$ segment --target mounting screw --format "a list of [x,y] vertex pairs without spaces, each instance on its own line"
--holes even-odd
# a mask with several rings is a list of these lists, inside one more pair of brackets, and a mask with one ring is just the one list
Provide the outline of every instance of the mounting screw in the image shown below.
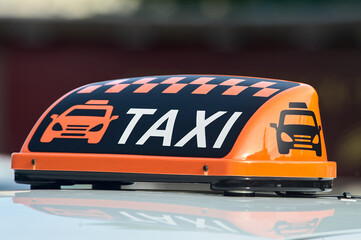
[[36,164],[36,160],[34,159],[33,160],[32,158],[31,163],[33,166]]
[[207,172],[209,170],[208,165],[204,165],[203,167],[203,171]]

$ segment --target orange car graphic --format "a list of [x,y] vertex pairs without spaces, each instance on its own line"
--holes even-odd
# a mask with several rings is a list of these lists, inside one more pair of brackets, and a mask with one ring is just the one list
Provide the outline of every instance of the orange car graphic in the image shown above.
[[50,142],[56,138],[86,139],[88,139],[88,144],[95,144],[99,143],[106,131],[111,121],[118,119],[117,115],[112,116],[113,106],[107,105],[109,100],[89,100],[83,105],[77,105],[73,106],[61,114],[54,114],[50,117],[53,119],[45,131],[40,141],[44,143]]

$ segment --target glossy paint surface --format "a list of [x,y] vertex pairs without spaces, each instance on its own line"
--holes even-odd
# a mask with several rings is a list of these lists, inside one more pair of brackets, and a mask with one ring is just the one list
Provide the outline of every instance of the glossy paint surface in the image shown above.
[[360,237],[361,227],[361,203],[357,201],[342,201],[335,198],[281,198],[274,195],[267,195],[252,197],[225,197],[219,193],[197,192],[128,190],[118,191],[72,190],[33,190],[31,191],[2,191],[0,197],[0,210],[2,214],[0,220],[2,236],[6,236],[10,239],[147,239],[279,239],[301,239],[313,237],[318,237],[324,239],[343,239],[349,236]]

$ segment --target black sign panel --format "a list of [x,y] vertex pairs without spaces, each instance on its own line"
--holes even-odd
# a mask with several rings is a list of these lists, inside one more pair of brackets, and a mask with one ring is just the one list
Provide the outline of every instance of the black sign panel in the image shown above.
[[115,80],[91,84],[83,87],[65,98],[50,111],[40,124],[29,144],[29,150],[36,152],[104,153],[143,155],[206,157],[223,157],[229,153],[242,129],[256,110],[272,97],[285,90],[300,85],[297,83],[274,80],[227,76],[214,76],[178,75],[176,76],[158,76]]

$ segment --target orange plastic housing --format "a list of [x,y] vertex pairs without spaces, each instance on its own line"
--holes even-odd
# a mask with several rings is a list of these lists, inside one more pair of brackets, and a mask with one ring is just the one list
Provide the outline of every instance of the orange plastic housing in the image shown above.
[[[65,95],[49,107],[34,126],[23,146],[20,153],[12,153],[12,164],[17,182],[33,184],[48,183],[69,184],[91,182],[117,182],[150,181],[211,182],[214,189],[231,188],[230,180],[260,180],[276,179],[281,182],[269,189],[286,186],[282,181],[329,181],[324,187],[299,189],[314,191],[323,191],[332,189],[332,179],[336,177],[336,163],[327,161],[326,151],[316,91],[309,85],[279,80],[232,76],[212,76],[180,75],[113,80],[80,87]],[[93,181],[87,177],[75,177],[83,173],[94,173],[98,174]],[[285,190],[298,190],[298,185],[291,185]],[[240,185],[234,189],[257,188],[251,184],[248,188]],[[110,178],[105,177],[107,173],[112,173]],[[269,188],[257,186],[264,191]]]

